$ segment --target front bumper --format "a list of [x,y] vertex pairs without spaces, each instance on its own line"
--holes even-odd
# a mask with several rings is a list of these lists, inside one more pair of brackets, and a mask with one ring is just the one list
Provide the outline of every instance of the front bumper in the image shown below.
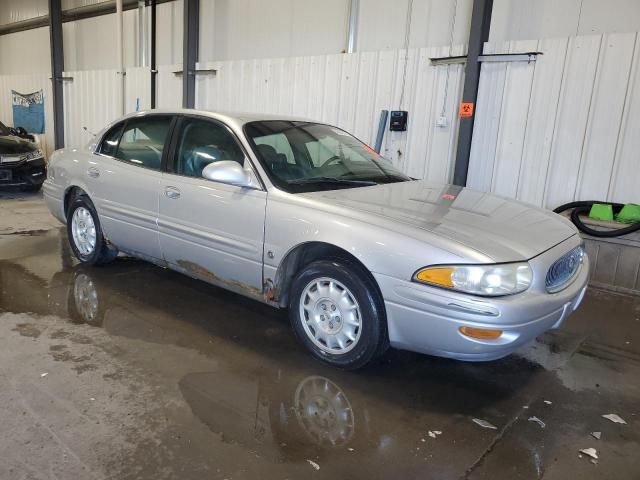
[[44,158],[31,161],[25,161],[15,164],[0,164],[0,187],[7,186],[36,186],[42,184],[46,178],[47,174],[46,164]]
[[[558,328],[568,315],[578,307],[584,296],[589,276],[589,261],[586,255],[581,269],[573,282],[562,291],[551,294],[546,291],[544,283],[547,271],[553,262],[581,243],[580,237],[576,235],[529,261],[534,273],[532,284],[528,290],[519,294],[501,297],[476,297],[378,274],[374,274],[385,299],[390,343],[394,347],[433,355],[473,361],[486,361],[504,357],[549,329]],[[503,334],[495,340],[481,340],[468,337],[459,332],[462,326],[502,330]]]

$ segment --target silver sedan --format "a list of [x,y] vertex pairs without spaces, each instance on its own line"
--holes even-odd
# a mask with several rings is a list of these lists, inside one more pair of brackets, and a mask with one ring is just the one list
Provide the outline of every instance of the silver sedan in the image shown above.
[[281,308],[288,308],[292,329],[305,347],[316,357],[335,366],[357,369],[383,354],[388,346],[463,360],[491,360],[505,356],[548,329],[556,328],[579,306],[586,289],[589,267],[580,236],[570,222],[551,212],[489,194],[453,186],[410,179],[366,145],[339,128],[302,119],[256,115],[227,115],[191,110],[137,112],[108,125],[86,148],[57,150],[51,158],[43,193],[52,213],[66,224],[71,247],[80,262],[91,265],[106,264],[123,252]]

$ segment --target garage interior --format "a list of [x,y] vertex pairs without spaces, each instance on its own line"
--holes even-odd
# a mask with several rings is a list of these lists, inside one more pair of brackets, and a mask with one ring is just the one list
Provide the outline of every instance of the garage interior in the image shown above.
[[[639,479],[640,470],[640,231],[615,235],[625,224],[608,219],[580,216],[592,274],[583,304],[558,329],[550,330],[505,358],[489,362],[465,362],[391,349],[377,362],[355,372],[330,367],[309,356],[291,333],[286,312],[123,254],[111,265],[90,268],[78,262],[69,246],[66,229],[48,210],[41,192],[27,192],[0,179],[0,479],[234,479],[331,478],[538,479],[542,478]],[[127,113],[153,109],[191,109],[298,116],[337,126],[355,135],[410,177],[487,192],[550,210],[577,201],[623,204],[640,204],[640,2],[633,0],[337,0],[3,0],[0,4],[0,122],[10,127],[26,126],[47,159],[58,149],[82,149],[107,125]]]

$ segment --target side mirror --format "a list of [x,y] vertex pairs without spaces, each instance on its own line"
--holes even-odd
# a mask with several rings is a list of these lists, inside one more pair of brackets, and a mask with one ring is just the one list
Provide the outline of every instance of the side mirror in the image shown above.
[[205,179],[221,183],[245,187],[254,187],[251,174],[246,170],[236,161],[221,160],[209,164],[202,170],[202,175]]

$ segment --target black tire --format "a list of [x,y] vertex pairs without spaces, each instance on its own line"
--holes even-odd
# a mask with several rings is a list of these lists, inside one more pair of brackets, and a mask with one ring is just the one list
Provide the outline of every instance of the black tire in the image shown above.
[[[93,204],[87,195],[82,194],[75,197],[72,201],[67,212],[67,232],[69,243],[75,256],[82,263],[88,265],[101,265],[109,263],[115,259],[118,253],[117,249],[111,245],[107,244],[103,234],[97,213]],[[83,254],[75,243],[72,230],[72,221],[74,213],[81,207],[88,210],[94,223],[96,236],[95,245],[92,251],[87,254]]]
[[[357,263],[341,259],[339,260],[321,260],[310,263],[301,270],[293,281],[290,298],[289,311],[290,322],[296,335],[306,348],[319,360],[336,367],[353,370],[361,368],[379,357],[388,349],[389,343],[388,339],[386,315],[384,303],[375,281],[367,271]],[[358,305],[360,312],[360,333],[355,345],[348,351],[338,354],[328,352],[319,347],[310,337],[303,325],[304,320],[301,316],[300,307],[300,301],[305,289],[312,281],[326,277],[336,280],[349,290]]]

